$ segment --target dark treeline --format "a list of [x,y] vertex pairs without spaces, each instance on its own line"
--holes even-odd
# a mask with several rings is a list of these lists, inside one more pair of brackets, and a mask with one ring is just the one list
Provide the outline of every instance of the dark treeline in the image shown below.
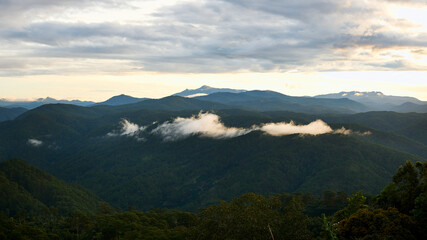
[[115,209],[104,203],[99,203],[94,213],[77,210],[62,215],[55,207],[45,208],[42,212],[28,213],[24,208],[11,216],[4,212],[0,213],[0,239],[196,239],[304,239],[427,239],[427,168],[427,163],[414,163],[407,161],[405,165],[401,166],[393,177],[393,181],[378,195],[366,195],[360,191],[350,196],[342,192],[323,191],[322,196],[318,197],[308,194],[292,193],[294,194],[283,193],[268,197],[252,193],[245,194],[228,202],[222,201],[193,213],[172,210],[160,209],[143,212],[131,207],[126,211]]

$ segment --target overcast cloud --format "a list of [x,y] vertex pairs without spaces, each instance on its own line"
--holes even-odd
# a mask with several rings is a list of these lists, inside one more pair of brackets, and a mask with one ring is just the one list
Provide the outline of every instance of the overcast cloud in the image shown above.
[[[372,70],[427,70],[427,62],[418,60],[426,58],[427,40],[427,23],[411,18],[411,11],[426,11],[427,1],[374,0],[370,1],[344,0],[289,0],[285,1],[267,0],[260,1],[228,0],[193,1],[98,1],[72,0],[63,1],[43,0],[0,0],[0,75],[6,76],[82,72],[95,73],[111,71],[113,65],[115,71],[206,72],[223,72],[246,71],[258,72],[277,71],[349,71]],[[407,8],[410,14],[397,14]],[[88,61],[92,64],[80,64]]]

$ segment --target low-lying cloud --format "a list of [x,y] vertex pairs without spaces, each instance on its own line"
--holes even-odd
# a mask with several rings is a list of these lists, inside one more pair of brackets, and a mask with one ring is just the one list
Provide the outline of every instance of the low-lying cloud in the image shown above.
[[260,131],[272,136],[282,136],[295,134],[304,135],[338,134],[347,135],[358,135],[363,136],[371,134],[369,131],[365,132],[352,131],[343,127],[337,129],[333,129],[326,123],[319,119],[307,124],[297,124],[292,121],[288,122],[266,123],[258,125],[254,125],[248,128],[229,127],[224,125],[219,116],[213,113],[205,112],[207,113],[200,112],[199,114],[186,118],[178,117],[170,121],[164,122],[156,126],[157,122],[152,123],[153,128],[151,131],[147,131],[148,126],[140,126],[125,119],[120,122],[121,126],[120,130],[113,131],[107,134],[108,137],[113,137],[122,136],[133,137],[139,141],[147,140],[141,135],[155,135],[160,137],[165,141],[175,141],[187,138],[193,136],[197,136],[218,139],[223,139],[232,138],[244,135],[254,131]]
[[166,141],[174,141],[186,138],[194,135],[198,135],[202,137],[207,137],[219,139],[231,138],[241,136],[249,133],[253,131],[261,131],[272,136],[281,136],[294,134],[305,135],[337,134],[350,135],[367,135],[371,132],[355,132],[344,127],[334,130],[326,123],[319,119],[308,124],[304,125],[298,125],[291,121],[292,122],[267,123],[259,125],[255,125],[249,128],[226,127],[220,120],[218,115],[211,113],[200,113],[196,116],[188,118],[179,117],[170,122],[163,123],[150,132],[161,137]]
[[42,146],[43,145],[43,141],[35,139],[28,139],[27,143],[31,145],[31,146],[38,147]]
[[333,132],[332,128],[327,124],[321,120],[317,120],[305,125],[297,125],[292,121],[288,123],[284,122],[276,123],[271,123],[263,124],[260,128],[260,130],[270,135],[275,136],[279,136],[295,134],[299,134],[316,135],[329,133]]
[[166,141],[173,141],[185,138],[194,135],[199,135],[203,137],[207,137],[219,139],[226,138],[231,138],[239,136],[244,135],[254,130],[255,129],[249,129],[230,127],[226,127],[220,120],[218,115],[210,113],[200,113],[196,116],[193,116],[189,118],[183,118],[179,117],[175,119],[171,122],[167,122],[163,123],[150,132],[160,136]]
[[354,135],[365,136],[373,134],[369,131],[362,132],[358,131],[354,131],[349,129],[345,129],[343,126],[342,128],[334,130],[333,133],[336,134],[350,135]]
[[294,134],[307,135],[318,135],[330,133],[331,134],[353,135],[357,135],[364,136],[372,134],[370,131],[363,132],[355,131],[342,127],[338,129],[333,130],[329,125],[322,120],[318,119],[318,120],[312,122],[306,125],[297,125],[292,121],[288,123],[284,122],[263,124],[259,130],[263,131],[268,134],[274,136],[281,136]]
[[138,124],[134,123],[131,122],[126,119],[122,119],[120,122],[121,126],[121,129],[118,131],[114,131],[107,134],[107,136],[111,137],[122,136],[134,137],[138,139],[139,140],[144,140],[143,138],[139,137],[139,134],[143,132],[148,127],[146,126],[139,126]]

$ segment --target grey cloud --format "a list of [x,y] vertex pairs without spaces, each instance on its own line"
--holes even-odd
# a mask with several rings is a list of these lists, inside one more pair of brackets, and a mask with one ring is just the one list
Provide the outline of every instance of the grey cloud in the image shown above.
[[372,63],[371,65],[378,68],[390,69],[394,70],[398,69],[411,70],[415,70],[417,69],[412,69],[409,62],[404,60],[398,59],[400,60],[395,60],[383,63],[379,63],[379,64]]
[[314,16],[318,17],[322,15],[335,14],[337,11],[341,11],[347,8],[346,1],[316,0],[294,0],[280,1],[270,0],[264,1],[256,0],[252,1],[238,0],[225,0],[225,1],[242,6],[247,8],[259,10],[278,15],[283,16],[287,18],[291,18],[306,21],[315,20]]
[[372,48],[382,48],[405,47],[409,47],[413,48],[422,47],[427,47],[427,42],[423,40],[427,35],[426,33],[420,33],[415,36],[403,36],[399,34],[375,32],[359,35],[352,35],[348,34],[346,35],[342,35],[340,39],[334,44],[335,47],[340,48],[345,48],[361,46],[372,46]]
[[34,19],[41,20],[44,18],[51,16],[55,13],[60,14],[62,11],[73,8],[78,9],[83,9],[87,7],[104,6],[110,7],[113,6],[117,7],[124,5],[120,1],[110,0],[0,0],[0,28],[15,26],[22,26],[34,20]]
[[[26,49],[19,57],[30,57],[36,59],[41,56],[48,58],[111,60],[121,60],[125,62],[120,68],[127,70],[182,72],[226,72],[244,70],[259,72],[275,70],[285,71],[295,69],[318,70],[342,70],[341,62],[347,62],[345,70],[375,69],[394,66],[386,62],[378,63],[378,59],[366,54],[362,62],[351,55],[353,49],[362,48],[384,49],[397,47],[410,49],[426,47],[426,32],[421,32],[417,35],[391,30],[377,24],[377,16],[381,15],[381,9],[375,5],[387,4],[386,0],[379,0],[369,3],[363,1],[321,0],[260,1],[226,0],[207,1],[186,2],[159,9],[149,22],[119,23],[110,22],[96,23],[70,23],[51,20],[31,22],[18,27],[9,26],[0,30],[0,43],[6,41],[17,49]],[[23,12],[38,9],[77,7],[85,8],[89,6],[106,4],[110,7],[118,2],[86,1],[33,1],[23,8]],[[12,8],[19,8],[25,1],[3,1],[0,4]],[[384,18],[387,24],[406,26],[410,23]],[[404,65],[393,65],[398,69],[410,68],[411,62]],[[76,68],[69,70],[82,71]],[[28,43],[33,45],[28,49]],[[37,72],[36,68],[30,72]]]
[[[57,46],[66,45],[76,41],[84,41],[91,40],[93,38],[103,44],[102,38],[107,38],[111,40],[108,41],[104,41],[104,45],[115,40],[127,41],[127,39],[138,40],[160,41],[169,40],[172,38],[156,37],[155,29],[148,27],[141,26],[123,25],[112,23],[89,24],[81,23],[48,22],[47,22],[30,24],[22,29],[5,30],[0,32],[3,37],[10,39],[15,39],[30,42],[34,42],[48,45]],[[110,39],[116,36],[118,39]]]

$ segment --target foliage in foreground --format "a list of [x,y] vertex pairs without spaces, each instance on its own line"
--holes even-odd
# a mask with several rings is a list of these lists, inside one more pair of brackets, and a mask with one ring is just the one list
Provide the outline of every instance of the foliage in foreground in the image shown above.
[[349,197],[343,193],[325,191],[320,199],[308,194],[279,194],[268,198],[254,193],[245,194],[228,202],[224,201],[200,210],[197,214],[171,210],[154,210],[143,212],[134,209],[124,212],[119,212],[106,205],[100,205],[96,214],[90,214],[75,210],[64,217],[52,211],[45,215],[29,216],[17,214],[13,217],[0,214],[0,239],[173,239],[177,240],[182,239],[196,240],[201,239],[213,240],[226,239],[334,239],[427,239],[426,227],[427,205],[426,197],[427,191],[427,163],[414,164],[408,161],[405,165],[399,168],[391,183],[377,196],[365,196],[361,191]]

